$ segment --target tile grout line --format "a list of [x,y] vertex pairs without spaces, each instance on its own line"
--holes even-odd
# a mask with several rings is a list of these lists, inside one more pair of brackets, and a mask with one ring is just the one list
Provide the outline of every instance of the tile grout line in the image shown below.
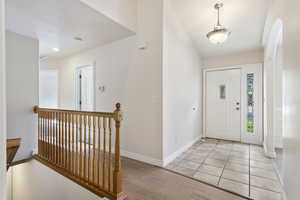
[[251,162],[250,164],[251,160],[251,145],[249,145],[249,198],[251,194]]
[[[209,156],[212,151],[211,149],[210,152],[206,155],[204,159],[201,163],[199,167],[196,169],[194,175],[193,173],[193,177],[198,171],[205,163],[206,160]],[[215,144],[215,146],[216,146],[216,145]]]
[[229,156],[228,157],[224,166],[221,174],[219,178],[218,185],[217,183],[218,187],[221,180],[223,174],[226,166],[230,159],[230,155],[232,151],[233,145],[230,150]]

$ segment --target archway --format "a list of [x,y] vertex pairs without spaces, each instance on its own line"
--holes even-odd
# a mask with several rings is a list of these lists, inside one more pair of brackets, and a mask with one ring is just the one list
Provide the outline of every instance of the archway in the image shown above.
[[281,19],[277,19],[272,27],[271,31],[269,35],[267,43],[265,47],[264,70],[264,147],[266,156],[271,157],[276,157],[275,148],[278,147],[282,147],[282,136],[283,124],[282,111],[283,99],[282,101],[283,93],[283,81],[282,58],[282,45],[283,27],[283,23]]

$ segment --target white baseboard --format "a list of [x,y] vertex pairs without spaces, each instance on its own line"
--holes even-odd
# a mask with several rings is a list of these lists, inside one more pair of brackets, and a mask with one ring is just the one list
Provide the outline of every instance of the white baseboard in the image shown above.
[[140,154],[127,151],[123,150],[121,150],[121,156],[122,156],[135,160],[139,161],[153,165],[161,167],[163,166],[163,161],[161,160],[150,157]]
[[130,152],[125,150],[121,150],[121,156],[129,158],[135,160],[139,161],[153,165],[161,167],[165,167],[166,166],[174,160],[193,145],[198,141],[201,139],[201,135],[200,137],[191,142],[184,146],[180,149],[169,156],[166,159],[162,160],[161,160],[147,156],[137,153]]
[[193,141],[187,144],[180,149],[173,153],[165,159],[163,161],[163,167],[167,166],[169,164],[173,161],[179,156],[187,150],[192,146],[198,141],[202,138],[201,136],[197,138]]
[[266,145],[264,145],[264,152],[265,156],[269,157],[270,158],[276,158],[276,152],[275,151],[271,152],[268,151],[266,147]]

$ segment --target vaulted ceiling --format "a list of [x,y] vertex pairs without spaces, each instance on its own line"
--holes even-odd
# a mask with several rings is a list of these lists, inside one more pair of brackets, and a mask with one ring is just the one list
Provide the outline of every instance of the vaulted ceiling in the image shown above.
[[224,6],[221,10],[221,23],[232,32],[228,41],[221,45],[214,45],[210,43],[206,37],[206,34],[213,29],[216,23],[217,15],[214,5],[218,0],[171,0],[173,8],[174,8],[179,18],[183,24],[187,32],[195,44],[201,56],[213,56],[220,55],[242,51],[252,50],[262,48],[262,40],[264,25],[266,20],[268,8],[270,4],[270,0],[222,0]]

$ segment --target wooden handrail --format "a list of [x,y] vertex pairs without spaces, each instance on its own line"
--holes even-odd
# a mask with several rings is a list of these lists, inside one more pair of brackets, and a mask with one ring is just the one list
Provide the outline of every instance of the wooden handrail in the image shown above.
[[37,106],[33,107],[34,112],[38,114],[38,153],[35,157],[48,166],[100,196],[115,200],[125,199],[126,197],[122,190],[122,174],[120,158],[120,130],[122,118],[121,105],[118,103],[114,112],[92,112],[68,110],[41,108]]
[[[45,108],[41,108],[38,106],[34,106],[33,109],[34,113],[38,114],[38,112],[56,112],[63,113],[65,112],[75,114],[84,114],[96,116],[115,117],[115,112],[101,112],[85,111],[72,110],[64,109],[57,109]],[[117,106],[119,104],[116,104],[116,108]]]
[[6,145],[7,153],[7,171],[11,165],[16,154],[19,148],[21,143],[21,139],[19,138],[15,139],[8,139],[7,142],[7,147]]

